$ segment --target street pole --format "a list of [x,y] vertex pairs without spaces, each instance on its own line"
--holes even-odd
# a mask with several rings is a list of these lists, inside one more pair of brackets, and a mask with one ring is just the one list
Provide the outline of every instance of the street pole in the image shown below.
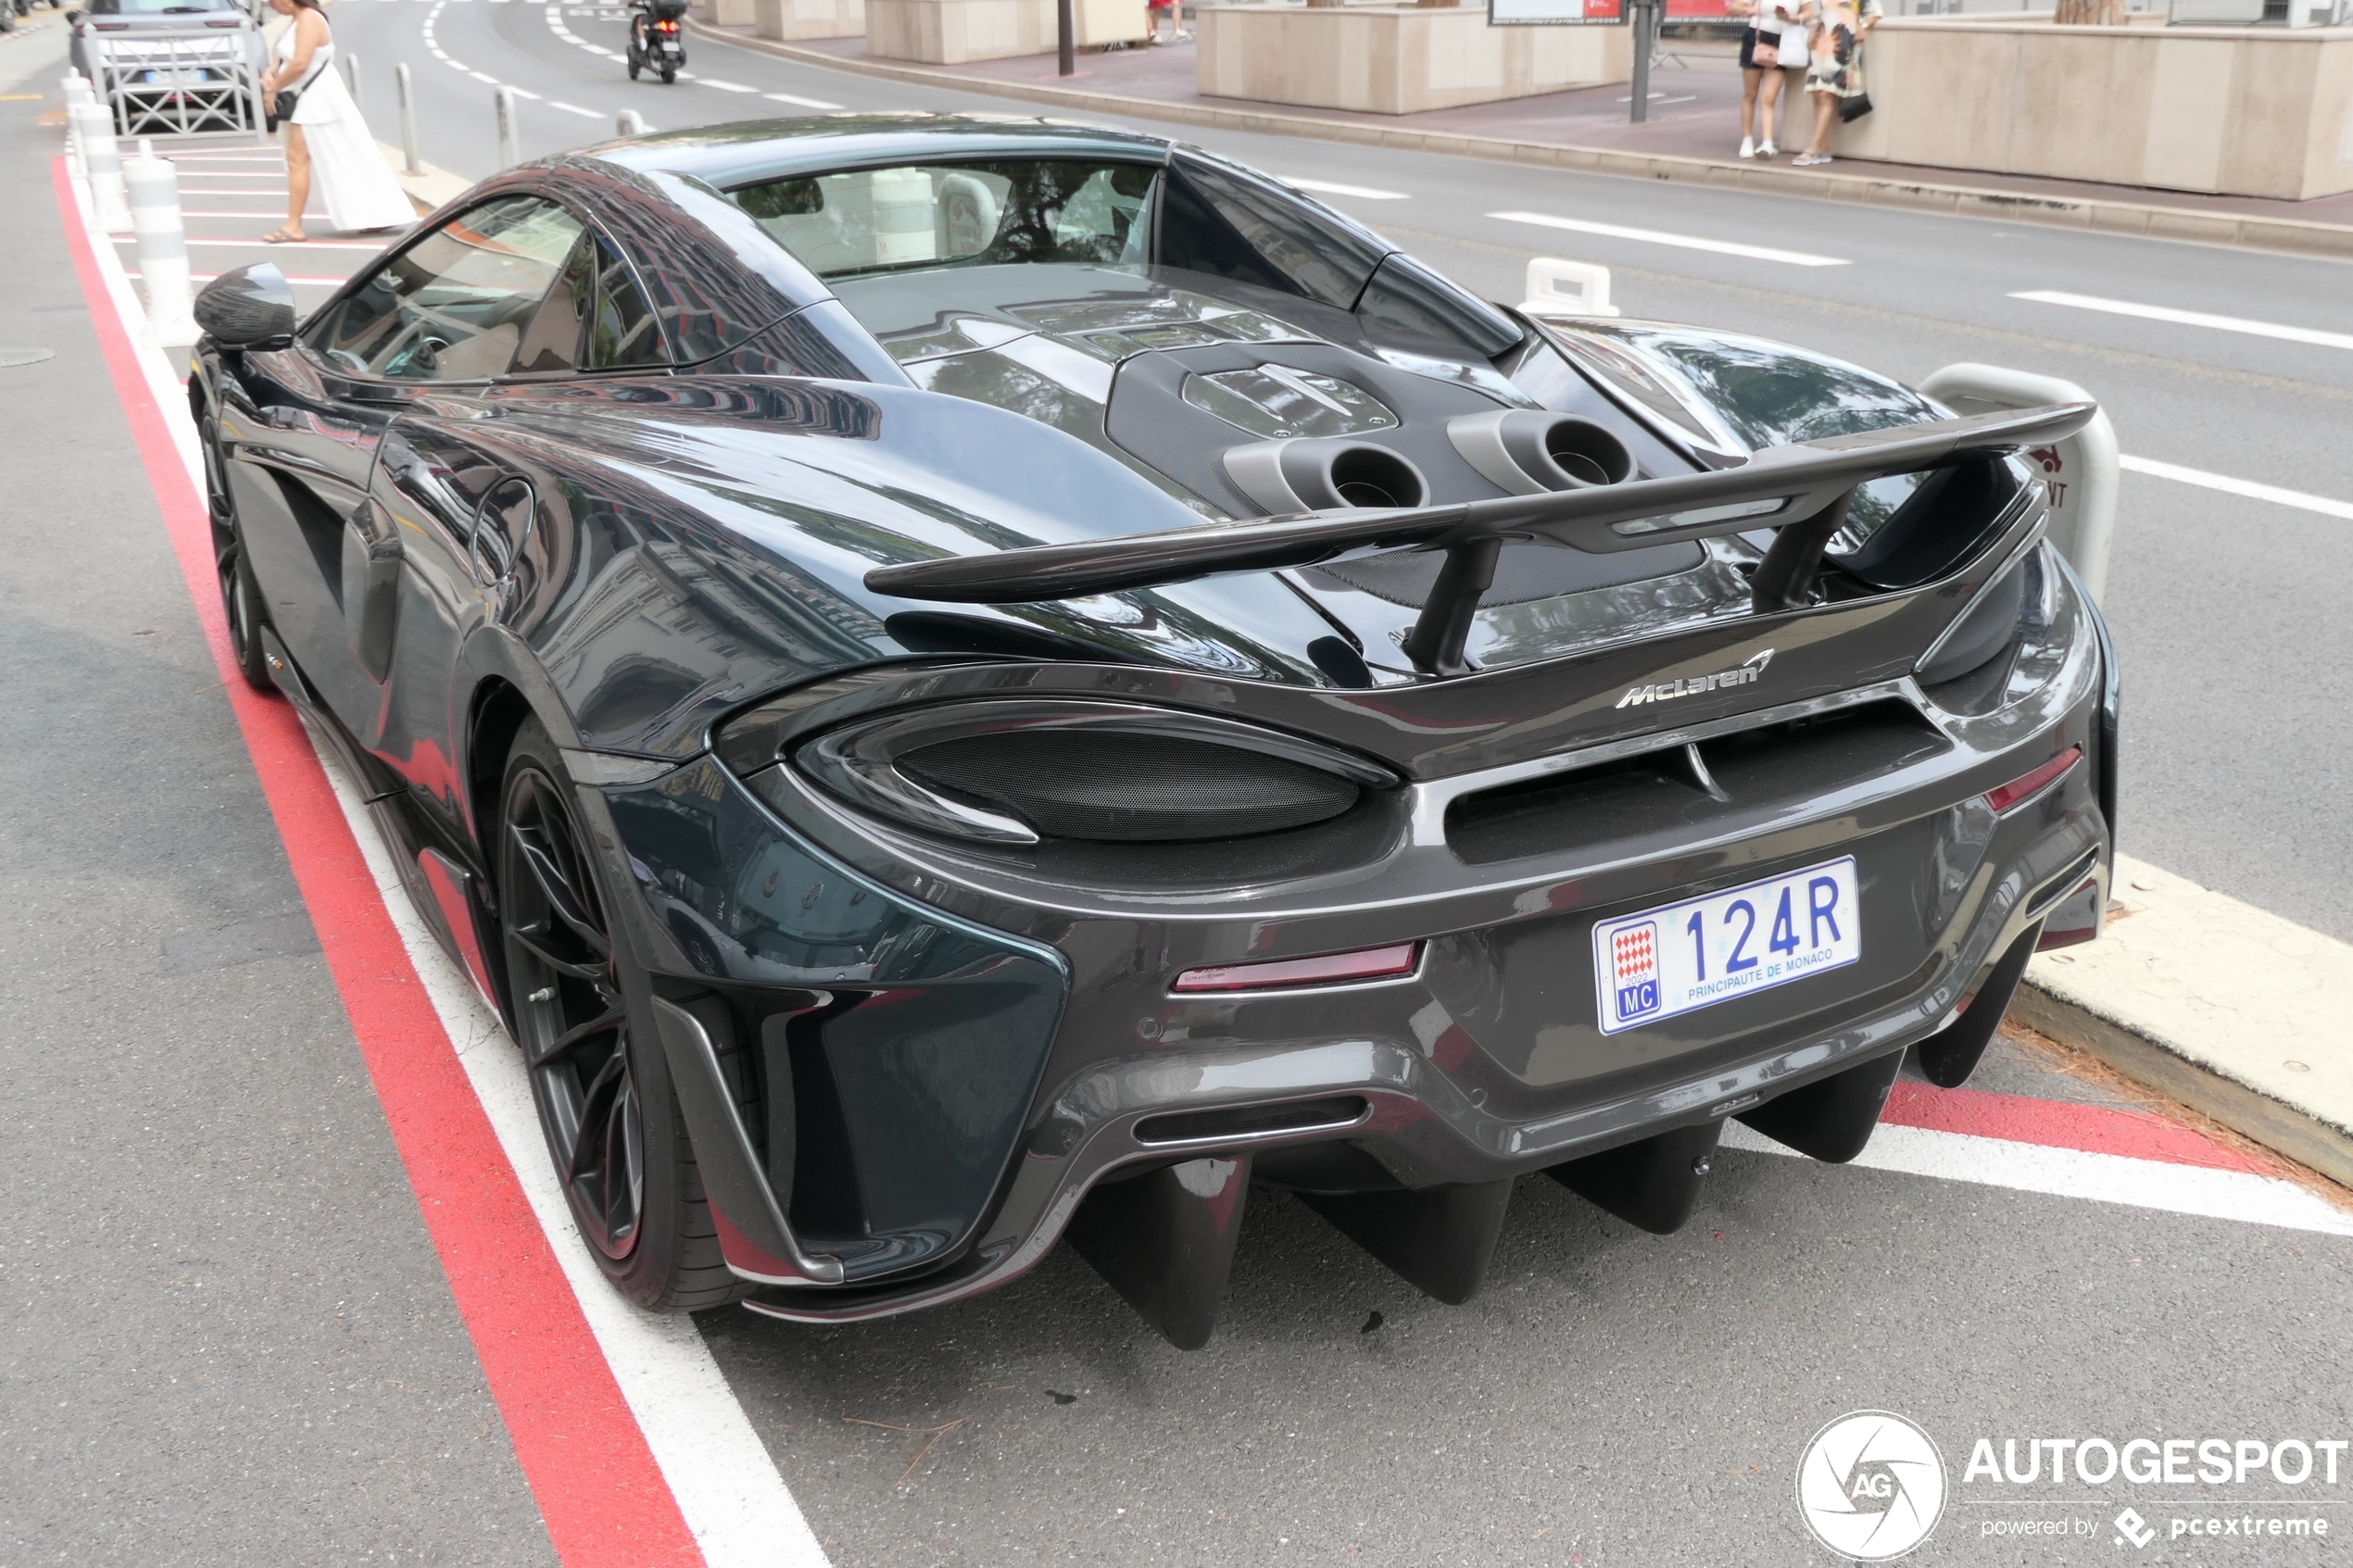
[[1068,78],[1076,75],[1075,56],[1075,27],[1074,0],[1058,0],[1057,8],[1058,40],[1058,76]]
[[1634,124],[1647,121],[1651,58],[1654,49],[1652,21],[1655,14],[1651,0],[1630,0],[1633,9],[1631,23],[1634,31],[1630,119]]

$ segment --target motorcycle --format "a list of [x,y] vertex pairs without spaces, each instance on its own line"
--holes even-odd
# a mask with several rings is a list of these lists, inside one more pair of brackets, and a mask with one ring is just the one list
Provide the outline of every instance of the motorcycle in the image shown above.
[[643,69],[653,69],[664,84],[673,83],[686,58],[681,20],[687,8],[687,0],[633,0],[626,63],[630,79],[638,80]]

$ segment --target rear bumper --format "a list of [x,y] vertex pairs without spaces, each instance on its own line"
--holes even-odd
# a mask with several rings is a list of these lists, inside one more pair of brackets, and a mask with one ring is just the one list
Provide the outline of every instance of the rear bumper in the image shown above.
[[[741,1112],[739,1127],[692,1127],[713,1192],[712,1161],[749,1160],[801,1246],[845,1259],[843,1284],[801,1284],[760,1247],[729,1249],[741,1273],[774,1284],[760,1310],[813,1323],[880,1316],[954,1300],[1015,1278],[1055,1245],[1088,1192],[1110,1174],[1216,1155],[1256,1154],[1261,1173],[1324,1171],[1362,1189],[1492,1182],[1732,1114],[1912,1045],[1947,1026],[1989,964],[2090,877],[2106,889],[2104,665],[2095,620],[2077,613],[2025,695],[1976,720],[1943,714],[1906,681],[1852,695],[1914,703],[1953,741],[1947,750],[1789,808],[1555,853],[1470,864],[1444,841],[1444,815],[1419,797],[1402,806],[1393,840],[1353,878],[1270,879],[1203,895],[1051,884],[853,817],[779,767],[746,783],[708,757],[651,785],[585,793],[620,849],[614,872],[641,893],[631,935],[664,990],[714,994],[733,1009],[733,1037],[712,1042]],[[1868,923],[1861,963],[1606,1037],[1596,1026],[1591,934],[1596,921],[1844,856],[1856,859]],[[1413,974],[1312,990],[1179,997],[1168,985],[1182,968],[1407,942],[1424,944]],[[1997,816],[1982,796],[2073,745],[2087,759],[2032,801]],[[1344,1149],[1337,1166],[1275,1153]],[[789,1081],[790,1119],[772,1110]]]

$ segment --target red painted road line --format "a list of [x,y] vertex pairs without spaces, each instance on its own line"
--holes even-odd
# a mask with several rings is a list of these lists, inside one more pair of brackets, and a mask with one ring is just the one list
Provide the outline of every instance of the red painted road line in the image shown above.
[[1966,1089],[1942,1089],[1908,1081],[1897,1082],[1881,1119],[1887,1123],[2025,1144],[2268,1175],[2264,1167],[2245,1155],[2216,1143],[2186,1125],[2145,1112]]
[[553,1544],[567,1568],[688,1568],[703,1560],[398,938],[301,722],[288,703],[253,692],[234,669],[218,596],[208,521],[100,277],[60,158],[54,173],[68,239],[104,357],[244,738],[433,1242]]

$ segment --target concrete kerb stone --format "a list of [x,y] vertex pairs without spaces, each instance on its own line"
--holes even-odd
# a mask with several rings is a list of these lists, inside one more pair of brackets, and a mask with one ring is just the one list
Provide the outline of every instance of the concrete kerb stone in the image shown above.
[[930,87],[1005,97],[1100,114],[1552,168],[1913,209],[2008,221],[2027,221],[2162,238],[2353,259],[2353,226],[2117,201],[2048,196],[1862,174],[1804,174],[1773,166],[1746,166],[1706,159],[1524,141],[1142,98],[966,75],[921,66],[848,57],[741,34],[688,16],[690,31],[801,64]]
[[2347,1186],[2353,1186],[2353,947],[2127,857],[2119,856],[2109,928],[2098,943],[2037,956],[2011,1010],[2031,1027],[2088,1051],[2125,1073]]

